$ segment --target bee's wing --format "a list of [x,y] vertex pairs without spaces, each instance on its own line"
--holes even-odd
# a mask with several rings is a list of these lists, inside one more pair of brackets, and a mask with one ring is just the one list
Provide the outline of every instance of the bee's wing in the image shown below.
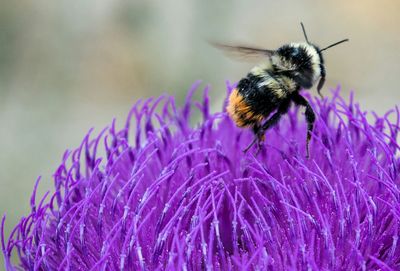
[[249,59],[250,58],[257,58],[270,56],[276,51],[272,50],[264,49],[251,47],[243,46],[239,46],[222,44],[213,42],[209,43],[216,48],[221,50],[228,54],[228,55],[232,57]]

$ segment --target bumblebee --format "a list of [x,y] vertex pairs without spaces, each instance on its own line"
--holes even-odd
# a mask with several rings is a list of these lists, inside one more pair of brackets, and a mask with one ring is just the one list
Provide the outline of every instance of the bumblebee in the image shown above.
[[322,96],[320,92],[325,82],[326,72],[322,52],[341,43],[348,41],[348,39],[341,40],[321,49],[316,45],[309,42],[303,23],[301,25],[306,42],[290,43],[282,46],[276,50],[261,49],[249,47],[214,44],[217,48],[233,53],[238,53],[241,55],[266,57],[268,61],[251,69],[247,76],[241,79],[231,93],[229,99],[229,103],[226,110],[238,127],[251,127],[255,136],[254,140],[243,150],[247,152],[256,142],[259,150],[265,138],[265,132],[272,127],[277,124],[282,116],[287,113],[292,102],[297,106],[301,106],[305,107],[305,115],[307,123],[306,150],[308,159],[309,155],[309,144],[311,137],[315,119],[315,114],[312,108],[308,102],[299,92],[303,89],[310,89],[319,78],[317,88],[318,94]]

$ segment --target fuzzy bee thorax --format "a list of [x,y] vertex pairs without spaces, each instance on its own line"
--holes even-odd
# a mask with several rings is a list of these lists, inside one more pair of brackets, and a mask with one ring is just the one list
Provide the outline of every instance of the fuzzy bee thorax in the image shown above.
[[288,74],[303,88],[310,88],[314,83],[322,74],[323,64],[322,55],[318,51],[318,47],[308,43],[291,43],[282,46],[270,57],[273,68],[278,72],[282,72]]

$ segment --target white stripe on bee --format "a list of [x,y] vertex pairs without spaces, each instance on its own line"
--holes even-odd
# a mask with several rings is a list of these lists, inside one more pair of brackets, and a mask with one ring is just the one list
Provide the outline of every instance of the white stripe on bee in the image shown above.
[[273,92],[276,97],[280,98],[285,97],[287,96],[285,91],[283,89],[279,88],[275,89],[272,89]]
[[290,45],[294,47],[301,47],[305,49],[307,53],[311,58],[312,67],[313,73],[313,81],[315,81],[319,78],[321,74],[320,75],[321,70],[320,65],[320,59],[318,53],[314,47],[309,44],[304,42],[299,42],[301,43],[291,43]]
[[286,86],[283,84],[282,84],[281,80],[278,80],[268,75],[266,76],[265,76],[263,81],[257,84],[258,88],[266,87],[272,92],[273,92],[276,97],[281,98],[286,96]]
[[311,57],[312,66],[314,78],[314,81],[318,79],[319,78],[321,74],[320,75],[321,70],[320,65],[320,59],[318,53],[315,49],[315,48],[308,45],[305,48],[307,52]]
[[258,65],[254,67],[250,70],[250,73],[256,76],[266,76],[267,74],[266,70],[271,69],[271,64],[269,63],[265,63]]
[[279,55],[273,55],[271,58],[272,62],[279,68],[283,70],[293,70],[297,68],[297,66],[292,63],[294,62],[286,60],[287,59]]
[[294,92],[296,89],[297,85],[294,80],[293,80],[290,78],[286,76],[281,76],[280,78],[281,80],[281,84],[284,85],[286,90],[290,93]]

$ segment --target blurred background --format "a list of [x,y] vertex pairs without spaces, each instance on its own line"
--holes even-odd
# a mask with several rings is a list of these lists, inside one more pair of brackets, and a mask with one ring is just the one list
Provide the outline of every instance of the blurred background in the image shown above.
[[225,92],[225,80],[238,81],[255,63],[235,62],[207,44],[206,40],[252,45],[273,49],[287,42],[304,40],[299,21],[304,21],[310,40],[323,47],[344,38],[350,38],[350,42],[326,51],[327,77],[324,93],[329,96],[328,88],[341,85],[346,96],[351,89],[364,109],[376,111],[381,114],[399,103],[400,45],[400,2],[391,0],[375,1],[370,0],[346,1],[252,1],[197,1],[177,0],[167,4],[162,0],[132,1],[94,0],[82,1],[61,0],[57,1],[1,1],[0,19],[0,214],[7,212],[7,234],[19,217],[28,213],[30,196],[36,177],[43,175],[39,193],[51,188],[53,174],[65,149],[77,147],[90,127],[96,127],[97,132],[115,117],[122,122],[131,106],[139,97],[156,96],[164,92],[175,96],[180,103],[191,84],[198,79],[212,86],[211,93],[213,107],[218,111]]

